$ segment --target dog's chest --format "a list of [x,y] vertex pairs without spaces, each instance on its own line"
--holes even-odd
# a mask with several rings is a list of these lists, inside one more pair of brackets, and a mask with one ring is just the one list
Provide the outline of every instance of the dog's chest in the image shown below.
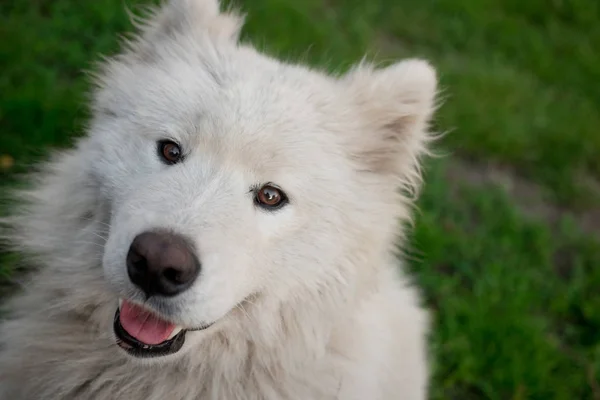
[[[330,370],[317,365],[313,369],[297,370],[291,373],[280,370],[273,370],[261,365],[248,364],[242,369],[237,369],[233,364],[229,370],[211,366],[185,371],[168,368],[147,370],[128,367],[125,373],[107,372],[96,377],[98,382],[77,391],[77,396],[72,398],[92,398],[100,400],[117,400],[121,399],[134,400],[241,400],[336,399],[341,385],[340,379]],[[102,384],[102,382],[114,382],[109,385]]]

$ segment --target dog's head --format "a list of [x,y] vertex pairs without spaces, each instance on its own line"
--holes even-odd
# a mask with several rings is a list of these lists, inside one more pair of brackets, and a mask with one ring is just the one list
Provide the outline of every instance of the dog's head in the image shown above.
[[278,301],[345,302],[368,280],[374,264],[389,254],[398,231],[398,221],[407,217],[406,196],[398,195],[419,185],[418,161],[427,140],[427,122],[433,110],[436,81],[434,70],[424,61],[408,60],[377,70],[363,63],[341,76],[332,76],[303,67],[281,63],[237,42],[242,18],[220,12],[216,0],[173,0],[163,5],[141,29],[140,35],[118,56],[107,62],[98,77],[88,138],[78,151],[85,152],[86,167],[108,211],[108,235],[102,261],[105,278],[122,302],[115,319],[115,329],[123,348],[140,357],[173,353],[180,349],[187,331],[215,328],[232,315],[233,310],[262,296]]

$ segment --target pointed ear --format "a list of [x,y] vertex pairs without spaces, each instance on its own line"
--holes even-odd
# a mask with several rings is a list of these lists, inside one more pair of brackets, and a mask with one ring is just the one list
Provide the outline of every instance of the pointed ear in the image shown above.
[[154,42],[161,36],[168,36],[178,33],[205,34],[214,39],[221,40],[237,41],[243,24],[243,17],[232,11],[220,12],[220,0],[166,0],[161,7],[154,11],[149,19],[138,24],[142,31],[142,37],[149,42]]
[[361,124],[356,135],[350,139],[353,153],[363,169],[374,173],[396,175],[406,182],[412,182],[418,174],[419,166],[418,159],[426,150],[426,144],[429,137],[427,129],[429,120],[434,111],[437,80],[435,71],[426,61],[411,59],[377,70],[370,66],[362,64],[351,71],[342,78],[349,91],[348,96],[355,103]]

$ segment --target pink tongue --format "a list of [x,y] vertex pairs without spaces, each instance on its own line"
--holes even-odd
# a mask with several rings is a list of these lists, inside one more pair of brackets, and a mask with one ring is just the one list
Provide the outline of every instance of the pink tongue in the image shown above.
[[129,302],[123,301],[120,310],[120,322],[122,326],[128,333],[139,341],[146,344],[155,345],[166,341],[175,328],[175,325],[161,319],[145,309]]

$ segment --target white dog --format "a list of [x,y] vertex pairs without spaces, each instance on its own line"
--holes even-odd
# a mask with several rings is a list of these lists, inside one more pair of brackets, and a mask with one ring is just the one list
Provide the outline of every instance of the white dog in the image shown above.
[[423,400],[428,394],[427,313],[421,308],[419,296],[399,270],[395,247],[404,222],[409,219],[412,195],[420,182],[419,161],[429,139],[428,122],[435,107],[436,75],[426,61],[408,60],[378,70],[364,63],[340,77],[306,68],[279,62],[238,41],[242,20],[237,14],[220,12],[217,0],[171,0],[157,10],[122,54],[106,62],[98,76],[88,133],[75,147],[42,166],[30,189],[16,194],[22,205],[4,224],[7,238],[39,267],[22,293],[8,303],[10,318],[2,323],[0,335],[0,398],[13,400],[86,399],[102,400],[265,399],[400,399]]

